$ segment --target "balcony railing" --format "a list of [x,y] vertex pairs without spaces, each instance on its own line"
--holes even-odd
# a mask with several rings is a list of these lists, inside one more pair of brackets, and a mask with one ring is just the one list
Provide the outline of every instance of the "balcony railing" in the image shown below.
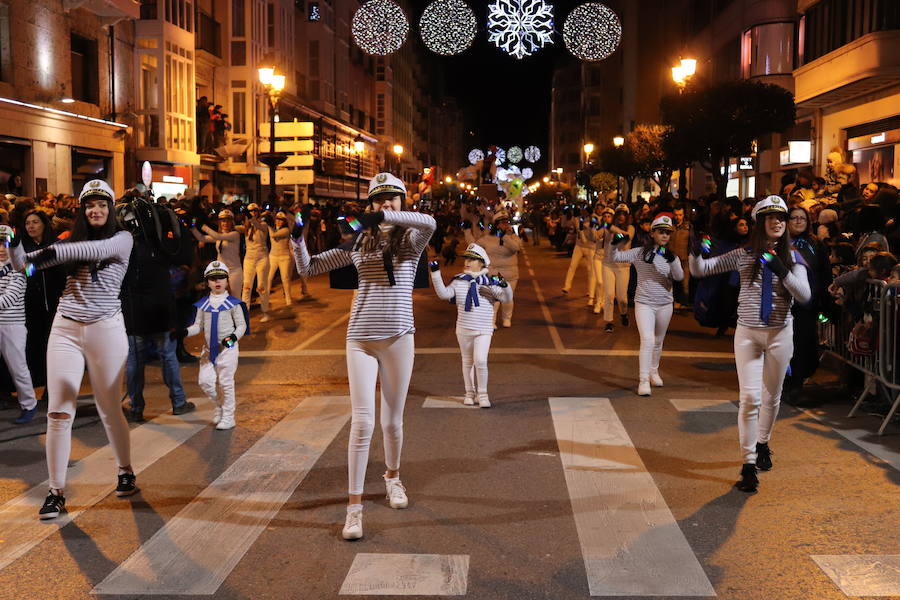
[[195,40],[196,49],[205,51],[217,57],[221,57],[221,24],[203,11],[197,11],[197,34]]

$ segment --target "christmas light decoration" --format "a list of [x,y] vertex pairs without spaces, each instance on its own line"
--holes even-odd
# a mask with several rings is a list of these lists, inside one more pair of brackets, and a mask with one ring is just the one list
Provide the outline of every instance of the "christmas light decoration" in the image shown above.
[[521,174],[524,179],[531,179],[533,176],[533,170],[529,167],[523,168]]
[[434,53],[446,56],[458,55],[471,46],[475,38],[477,30],[477,23],[475,15],[471,8],[461,0],[437,0],[426,7],[419,22],[420,35],[426,47]]
[[506,161],[506,153],[503,148],[497,147],[495,153],[496,159],[495,164],[499,165]]
[[553,22],[553,6],[541,0],[496,0],[489,7],[487,26],[490,42],[494,43],[498,48],[519,59],[532,54],[547,44],[552,44]]
[[400,6],[390,0],[370,0],[361,6],[354,15],[352,21],[352,35],[357,45],[366,53],[377,55],[387,55],[397,51],[405,41],[409,28],[409,21]]
[[541,154],[540,150],[537,146],[531,145],[526,148],[524,152],[524,156],[527,161],[534,163],[540,160]]
[[523,158],[523,152],[521,148],[517,146],[513,146],[508,150],[507,155],[507,160],[511,163],[515,164],[520,162]]
[[485,156],[483,152],[479,149],[474,149],[469,152],[468,157],[470,164],[474,165],[480,161],[484,160]]
[[591,2],[580,5],[573,10],[566,19],[563,26],[563,38],[566,46],[573,55],[585,61],[600,61],[610,56],[617,48],[621,40],[622,28],[618,17],[615,12],[608,7],[600,3]]

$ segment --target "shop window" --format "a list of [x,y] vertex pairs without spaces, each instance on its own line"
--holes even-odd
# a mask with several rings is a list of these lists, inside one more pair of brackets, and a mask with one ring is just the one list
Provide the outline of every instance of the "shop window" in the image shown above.
[[98,65],[98,50],[96,41],[72,33],[70,39],[72,95],[74,99],[94,104],[98,103],[99,94]]
[[109,180],[109,169],[112,157],[112,153],[95,150],[77,148],[73,148],[71,154],[72,176],[72,190],[81,190],[86,182],[93,179]]
[[26,193],[24,185],[24,175],[27,162],[26,156],[30,153],[30,148],[24,140],[22,144],[11,142],[0,142],[0,192],[14,194],[18,196]]

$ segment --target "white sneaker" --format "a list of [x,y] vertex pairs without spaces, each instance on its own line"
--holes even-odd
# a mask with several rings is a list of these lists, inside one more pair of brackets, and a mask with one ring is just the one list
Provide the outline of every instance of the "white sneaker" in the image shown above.
[[218,425],[222,418],[222,406],[217,405],[214,410],[212,420],[212,425]]
[[650,382],[647,380],[640,380],[637,390],[637,394],[640,396],[651,396],[651,391]]
[[233,417],[225,417],[223,416],[216,425],[216,430],[228,430],[232,429],[236,427],[236,423]]
[[398,477],[391,479],[384,477],[386,488],[386,497],[390,502],[391,508],[398,509],[405,509],[408,505],[408,499],[405,488]]
[[260,319],[260,323],[264,323],[270,321],[270,318],[268,314],[264,314]]
[[475,398],[474,394],[471,394],[471,395],[467,393],[464,398],[463,404],[469,406],[473,406],[475,403]]
[[363,511],[361,506],[357,506],[353,507],[348,507],[345,523],[342,533],[343,540],[356,540],[363,537],[362,518],[362,513]]
[[651,371],[649,375],[649,379],[651,384],[656,387],[663,387],[664,383],[659,374],[658,371]]
[[479,407],[484,408],[489,408],[492,406],[487,394],[480,394],[477,398]]
[[594,304],[594,300],[591,298],[589,298],[587,304],[588,307],[592,307]]
[[511,319],[505,319],[502,321],[502,325],[504,328],[508,328],[511,327]]

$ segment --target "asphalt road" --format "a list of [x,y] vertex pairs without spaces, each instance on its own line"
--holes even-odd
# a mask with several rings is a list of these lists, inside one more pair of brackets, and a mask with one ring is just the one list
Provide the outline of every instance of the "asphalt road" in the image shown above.
[[[157,366],[148,367],[146,425],[131,425],[141,493],[125,501],[112,494],[115,472],[104,458],[105,436],[89,400],[83,401],[75,426],[68,501],[75,518],[63,525],[36,522],[37,508],[20,495],[45,493],[44,418],[24,428],[7,424],[14,411],[0,412],[0,598],[82,598],[97,597],[332,598],[344,593],[389,597],[457,594],[482,599],[625,597],[637,598],[832,599],[856,596],[900,597],[900,425],[878,438],[876,417],[843,418],[849,402],[827,370],[820,371],[812,392],[820,406],[804,410],[784,405],[772,441],[775,469],[762,475],[760,492],[749,496],[732,488],[740,468],[736,423],[737,385],[730,338],[716,338],[685,313],[673,317],[661,369],[666,384],[647,399],[635,396],[638,338],[634,323],[608,334],[587,306],[582,273],[568,297],[560,292],[568,260],[546,248],[526,247],[512,328],[495,333],[490,361],[491,410],[436,407],[463,393],[452,307],[427,290],[416,291],[417,356],[406,409],[402,475],[411,499],[408,510],[390,510],[384,498],[381,434],[374,435],[365,498],[365,539],[351,543],[339,539],[344,516],[349,406],[343,347],[350,292],[327,289],[327,277],[309,281],[313,298],[284,308],[281,293],[273,293],[273,321],[261,325],[253,308],[254,334],[241,342],[236,430],[217,432],[199,414],[173,418]],[[181,370],[189,396],[208,409],[196,382],[196,365]]]

